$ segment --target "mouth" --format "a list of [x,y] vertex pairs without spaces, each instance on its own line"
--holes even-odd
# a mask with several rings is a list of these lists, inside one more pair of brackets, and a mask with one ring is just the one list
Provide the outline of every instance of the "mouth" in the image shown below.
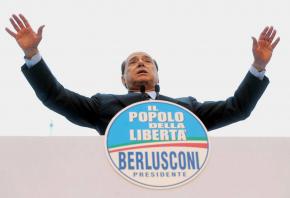
[[143,75],[141,74],[147,74],[148,73],[145,69],[141,69],[137,71],[137,74]]

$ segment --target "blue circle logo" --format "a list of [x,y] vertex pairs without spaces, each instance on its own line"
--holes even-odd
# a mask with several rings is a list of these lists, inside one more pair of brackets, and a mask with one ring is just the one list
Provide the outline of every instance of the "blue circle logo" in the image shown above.
[[193,179],[205,166],[209,151],[209,143],[206,129],[200,120],[191,112],[183,107],[176,104],[164,101],[157,101],[155,100],[136,103],[127,107],[118,113],[111,121],[106,130],[106,138],[105,142],[108,158],[115,170],[126,179],[138,185],[145,187],[159,189],[176,187]]

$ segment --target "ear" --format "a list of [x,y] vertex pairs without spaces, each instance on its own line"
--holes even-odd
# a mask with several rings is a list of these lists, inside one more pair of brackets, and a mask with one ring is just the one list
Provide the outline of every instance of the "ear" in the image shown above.
[[157,73],[157,84],[159,84],[159,79],[158,70]]
[[127,87],[124,76],[123,75],[121,76],[122,84],[126,87],[127,89]]

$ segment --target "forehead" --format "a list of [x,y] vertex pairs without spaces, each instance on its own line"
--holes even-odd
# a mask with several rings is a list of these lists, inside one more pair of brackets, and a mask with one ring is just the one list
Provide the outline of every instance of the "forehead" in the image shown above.
[[138,57],[136,58],[146,57],[150,58],[152,57],[148,54],[144,52],[135,52],[131,54],[127,57],[127,61],[133,58]]

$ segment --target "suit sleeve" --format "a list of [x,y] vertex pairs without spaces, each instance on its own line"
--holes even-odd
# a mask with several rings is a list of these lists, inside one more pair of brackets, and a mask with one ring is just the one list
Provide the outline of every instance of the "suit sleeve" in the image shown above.
[[64,116],[69,120],[74,123],[79,125],[96,129],[94,125],[99,113],[99,106],[100,106],[98,98],[94,96],[90,98],[86,97],[66,89],[58,82],[49,69],[42,58],[41,61],[31,68],[29,70],[26,65],[23,65],[21,69],[24,75],[34,90],[37,96],[42,102],[46,106],[50,109]]
[[190,97],[193,111],[201,120],[204,124],[208,130],[211,130],[219,128],[238,121],[246,119],[251,113],[260,98],[264,92],[266,88],[269,83],[269,79],[265,76],[263,80],[258,79],[249,72],[248,72],[244,79],[238,88],[235,92],[233,96],[223,101],[209,101],[202,103],[197,102],[194,98]]

